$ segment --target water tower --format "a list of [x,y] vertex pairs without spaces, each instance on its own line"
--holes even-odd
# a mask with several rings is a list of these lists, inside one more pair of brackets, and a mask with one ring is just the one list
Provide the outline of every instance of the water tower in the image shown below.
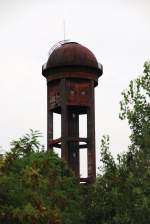
[[[98,79],[102,74],[102,65],[98,63],[94,55],[90,50],[78,43],[74,42],[65,42],[60,42],[51,49],[47,63],[42,66],[42,74],[47,80],[47,141],[48,149],[53,150],[54,147],[61,149],[61,157],[66,160],[69,166],[74,172],[81,182],[91,183],[95,181],[96,175],[95,152],[95,106],[94,89],[98,84]],[[80,178],[80,155],[79,150],[85,148],[87,151],[87,178]],[[61,115],[61,134],[60,138],[56,139],[53,138],[53,113],[57,113]],[[86,114],[87,116],[87,136],[83,138],[79,134],[79,115]]]

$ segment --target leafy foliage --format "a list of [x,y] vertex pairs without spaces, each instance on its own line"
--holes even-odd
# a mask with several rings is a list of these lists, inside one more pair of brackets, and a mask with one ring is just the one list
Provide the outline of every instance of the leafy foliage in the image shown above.
[[[101,224],[126,224],[130,223],[135,224],[145,224],[150,222],[150,173],[149,166],[150,168],[150,163],[141,151],[136,152],[136,154],[132,153],[130,150],[122,155],[118,155],[117,160],[112,163],[111,157],[109,150],[104,152],[102,159],[104,162],[103,171],[104,172],[97,177],[97,181],[95,186],[93,186],[88,196],[88,209],[84,212],[86,212],[86,223]],[[107,141],[105,144],[107,145]]]
[[16,154],[18,156],[24,155],[30,153],[30,152],[34,152],[38,151],[37,152],[41,150],[44,150],[44,146],[42,146],[39,140],[40,137],[42,137],[42,135],[39,131],[35,131],[31,129],[30,128],[30,133],[25,134],[25,135],[17,140],[12,141],[11,144],[11,153]]
[[150,62],[145,62],[144,67],[143,75],[135,80],[130,82],[129,89],[126,91],[122,92],[123,99],[120,103],[121,109],[120,118],[122,119],[126,119],[127,117],[132,133],[131,137],[132,143],[136,146],[140,147],[143,149],[148,146],[150,145]]
[[0,223],[16,223],[22,224],[27,223],[47,223],[56,224],[63,223],[67,224],[78,223],[81,221],[81,216],[78,205],[80,199],[79,188],[75,179],[72,173],[68,168],[67,165],[52,152],[46,152],[41,148],[37,138],[39,137],[39,133],[31,131],[31,133],[24,136],[17,141],[13,141],[11,151],[5,155],[0,163]]
[[121,106],[120,119],[127,119],[131,129],[131,144],[129,147],[128,151],[118,156],[116,161],[109,151],[109,136],[103,136],[101,143],[101,159],[102,165],[100,169],[100,173],[97,179],[96,185],[91,187],[87,196],[88,202],[88,207],[85,211],[86,223],[89,224],[144,224],[150,223],[150,63],[146,62],[144,65],[144,71],[142,76],[133,81],[131,81],[128,89],[122,93],[123,99],[120,104]]

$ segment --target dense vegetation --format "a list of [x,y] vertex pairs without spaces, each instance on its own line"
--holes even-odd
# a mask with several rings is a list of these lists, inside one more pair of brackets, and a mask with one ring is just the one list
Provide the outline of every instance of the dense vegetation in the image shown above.
[[28,223],[72,224],[76,223],[97,224],[145,224],[150,223],[150,63],[145,62],[143,74],[135,80],[131,81],[127,90],[122,93],[122,101],[120,102],[121,110],[119,115],[121,119],[127,119],[131,130],[131,143],[128,149],[125,153],[119,155],[115,161],[109,150],[109,136],[104,136],[101,141],[101,164],[96,183],[92,186],[79,186],[71,171],[68,169],[66,164],[53,153],[44,151],[38,140],[40,133],[32,131],[16,141],[13,141],[11,145],[11,151],[0,157],[0,223],[10,224],[17,223],[21,224]]
[[131,137],[130,135],[131,143],[127,151],[121,155],[118,155],[117,160],[114,159],[109,150],[109,136],[103,136],[101,147],[101,159],[102,165],[99,176],[97,178],[97,183],[90,192],[92,192],[90,196],[88,194],[88,210],[86,210],[86,223],[105,224],[145,224],[150,223],[150,63],[146,62],[144,65],[144,71],[142,75],[135,80],[130,82],[129,88],[121,94],[123,98],[120,103],[121,109],[119,117],[122,119],[127,119],[131,130]]
[[55,224],[64,223],[68,224],[73,223],[78,223],[82,220],[79,206],[80,198],[79,187],[73,175],[64,162],[51,152],[44,152],[38,140],[39,133],[31,130],[31,133],[24,136],[17,141],[13,141],[11,151],[1,158],[0,167],[0,223],[6,223],[14,224],[19,223],[23,224],[30,223],[46,223]]

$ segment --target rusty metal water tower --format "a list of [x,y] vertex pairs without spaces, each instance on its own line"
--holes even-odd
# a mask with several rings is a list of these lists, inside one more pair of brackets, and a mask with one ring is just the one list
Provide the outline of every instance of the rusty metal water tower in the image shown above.
[[[60,148],[61,150],[61,157],[66,160],[69,166],[74,172],[81,182],[91,183],[95,181],[96,175],[95,152],[95,106],[94,89],[98,84],[98,79],[103,73],[102,65],[98,63],[94,55],[90,50],[78,43],[63,41],[54,46],[51,50],[47,63],[42,66],[42,74],[47,80],[47,141],[48,149],[53,149],[53,147]],[[84,148],[87,149],[87,178],[80,178],[80,158],[79,150]],[[53,113],[57,113],[61,115],[61,137],[58,139],[53,139]],[[87,116],[87,137],[83,138],[79,137],[79,115],[86,114]]]

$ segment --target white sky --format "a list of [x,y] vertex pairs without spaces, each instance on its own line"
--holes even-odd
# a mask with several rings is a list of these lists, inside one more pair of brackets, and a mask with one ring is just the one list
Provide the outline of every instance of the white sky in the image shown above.
[[95,55],[104,68],[104,74],[99,80],[99,85],[96,89],[96,133],[97,153],[100,143],[100,139],[103,134],[109,134],[111,139],[111,151],[114,155],[127,149],[129,130],[126,121],[120,121],[118,117],[119,109],[119,102],[121,98],[121,91],[127,87],[130,80],[134,78],[142,72],[143,68],[143,64],[150,56],[150,0],[82,0],[70,1],[65,0],[61,1],[55,0],[0,0],[0,100],[1,104],[0,119],[0,145],[4,150],[8,150],[10,141],[19,137],[28,132],[29,128],[40,130],[44,135],[43,142],[46,143],[46,80],[41,74],[41,68],[47,59],[49,49],[57,42],[63,39],[63,21],[66,20],[66,37],[72,40],[80,43],[89,48]]

